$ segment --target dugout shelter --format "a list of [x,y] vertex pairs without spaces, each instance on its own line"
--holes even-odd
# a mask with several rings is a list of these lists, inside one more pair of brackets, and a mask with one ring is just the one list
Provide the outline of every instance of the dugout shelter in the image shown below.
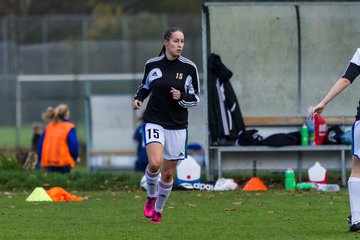
[[[318,102],[326,93],[334,82],[340,77],[357,48],[359,48],[360,37],[358,25],[360,21],[360,2],[238,2],[204,2],[202,9],[202,37],[203,49],[204,91],[202,95],[205,100],[205,114],[209,113],[207,80],[208,58],[211,53],[219,54],[224,64],[233,72],[231,81],[244,117],[297,117],[306,116],[308,107]],[[259,169],[276,170],[283,170],[294,165],[297,158],[296,153],[290,152],[281,156],[274,153],[263,155],[259,153],[227,155],[228,163],[225,167],[229,170],[243,169],[252,169],[252,160],[257,160]],[[354,115],[358,102],[360,84],[354,84],[327,107],[323,115],[348,117]],[[209,131],[206,131],[206,165],[208,178],[216,167],[210,150]],[[324,154],[323,158],[327,160],[327,169],[340,169],[339,161],[332,156]],[[304,161],[303,167],[311,166],[315,157],[312,152],[303,156]],[[270,129],[261,129],[267,134],[274,130],[272,126]],[[275,130],[280,132],[294,130],[288,128]],[[209,118],[205,116],[206,126],[209,126]],[[348,160],[346,164],[349,168],[352,162]]]

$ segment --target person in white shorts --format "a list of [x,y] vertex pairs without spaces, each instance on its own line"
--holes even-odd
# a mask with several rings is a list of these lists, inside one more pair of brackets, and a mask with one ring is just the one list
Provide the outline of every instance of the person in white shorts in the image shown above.
[[[357,110],[355,121],[352,127],[352,167],[351,174],[348,181],[348,188],[350,201],[350,205],[351,215],[347,218],[350,224],[349,231],[352,232],[360,232],[360,157],[360,101]],[[314,108],[310,115],[312,118],[317,114],[322,113],[327,104],[334,98],[351,84],[360,73],[360,49],[359,47],[350,61],[342,77],[336,81],[326,95]]]
[[[182,30],[177,27],[169,28],[164,34],[163,39],[163,47],[158,57],[151,58],[146,62],[143,79],[133,100],[132,105],[135,110],[140,109],[144,99],[150,96],[143,117],[144,121],[143,130],[145,144],[149,162],[145,172],[147,187],[147,199],[144,206],[144,214],[146,218],[150,218],[150,223],[161,223],[163,208],[171,192],[173,184],[173,176],[178,161],[185,159],[187,154],[186,149],[187,142],[188,112],[187,108],[198,105],[200,96],[200,89],[198,73],[196,65],[191,61],[181,55],[184,45],[184,35]],[[159,181],[160,171],[161,173],[161,178]]]

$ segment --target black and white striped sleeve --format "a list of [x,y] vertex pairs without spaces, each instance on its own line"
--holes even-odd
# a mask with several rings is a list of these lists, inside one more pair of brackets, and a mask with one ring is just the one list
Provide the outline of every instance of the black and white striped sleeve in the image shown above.
[[139,86],[137,91],[133,99],[133,100],[137,100],[144,101],[144,99],[146,99],[151,92],[149,83],[148,79],[149,71],[146,64],[143,78],[141,85]]
[[360,76],[360,49],[359,47],[350,61],[342,77],[347,79],[352,83],[359,74]]
[[188,108],[199,105],[200,99],[200,89],[199,78],[197,69],[195,65],[193,65],[194,69],[192,74],[189,75],[186,79],[184,89],[185,87],[185,91],[182,95],[180,101],[177,103],[184,108]]

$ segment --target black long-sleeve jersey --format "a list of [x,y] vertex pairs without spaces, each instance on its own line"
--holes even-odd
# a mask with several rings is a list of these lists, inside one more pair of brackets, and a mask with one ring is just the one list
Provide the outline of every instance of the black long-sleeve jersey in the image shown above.
[[[200,98],[200,89],[198,73],[196,65],[192,61],[180,55],[176,60],[168,60],[165,55],[161,56],[152,58],[147,61],[145,65],[144,75],[142,83],[139,87],[134,99],[142,101],[150,95],[150,97],[143,118],[145,122],[158,124],[166,129],[183,129],[188,127],[188,112],[187,108],[198,105]],[[170,94],[171,87],[181,91],[181,96],[180,100],[173,100],[171,92]]]
[[342,77],[347,79],[352,83],[359,74],[360,76],[360,49],[359,47],[350,61]]
[[[350,61],[342,77],[348,79],[352,84],[356,77],[360,75],[360,49],[359,47]],[[357,109],[356,120],[360,120],[360,100]]]

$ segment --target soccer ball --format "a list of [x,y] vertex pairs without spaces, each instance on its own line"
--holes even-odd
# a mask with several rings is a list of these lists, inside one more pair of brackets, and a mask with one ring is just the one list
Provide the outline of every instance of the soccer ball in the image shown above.
[[146,176],[144,175],[141,179],[140,183],[140,187],[144,189],[145,190],[147,190]]
[[[145,190],[147,190],[146,176],[145,175],[141,178],[140,183],[140,187]],[[159,182],[161,178],[161,174],[159,174],[158,182]]]

